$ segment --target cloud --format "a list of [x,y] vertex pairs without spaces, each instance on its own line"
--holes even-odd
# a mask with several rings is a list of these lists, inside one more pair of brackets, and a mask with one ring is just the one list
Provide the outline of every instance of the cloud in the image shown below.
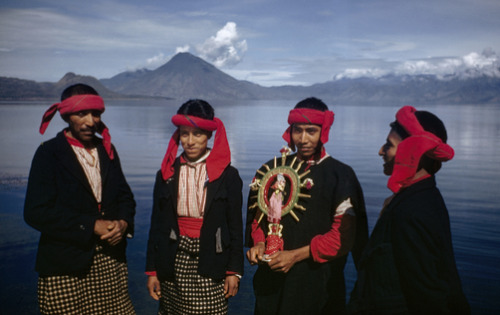
[[247,44],[246,40],[239,40],[236,23],[232,22],[227,22],[225,26],[218,31],[216,35],[209,38],[202,44],[196,47],[196,51],[200,57],[212,63],[218,67],[233,66],[241,62],[244,54],[247,49]]
[[188,45],[184,45],[186,46],[178,47],[176,48],[176,52],[175,52],[176,54],[179,53],[189,52],[190,48],[190,46]]
[[[160,52],[156,55],[150,58],[146,59],[146,64],[145,66],[141,65],[134,67],[131,68],[130,71],[134,71],[143,68],[151,69],[152,70],[162,66],[163,65],[169,61],[172,57],[172,55],[164,55],[166,54]],[[190,46],[188,45],[183,45],[185,46],[180,46],[175,48],[175,54],[184,52],[188,52],[190,50]]]
[[162,53],[160,53],[155,56],[147,59],[146,62],[146,68],[150,69],[154,69],[162,65],[167,62],[170,57],[171,56],[166,56]]
[[441,77],[453,75],[463,77],[476,77],[482,75],[500,77],[500,61],[495,53],[490,48],[481,53],[473,52],[461,57],[449,58],[442,58],[425,60],[409,61],[405,62],[398,67],[397,67],[395,72],[398,74],[410,74],[414,75],[423,74],[432,74]]
[[370,77],[374,77],[377,78],[382,76],[388,74],[388,71],[386,70],[376,68],[370,69],[372,68],[357,68],[353,69],[351,68],[352,69],[347,69],[342,72],[341,74],[337,74],[334,79],[351,78]]
[[461,57],[441,57],[407,61],[396,64],[392,69],[370,68],[349,68],[334,76],[334,79],[368,77],[380,77],[388,74],[405,75],[435,75],[439,78],[454,77],[467,78],[476,77],[484,75],[492,77],[500,77],[500,60],[494,51],[490,47],[481,53],[473,52]]
[[[245,40],[239,40],[239,37],[235,22],[228,22],[225,26],[216,33],[216,36],[212,36],[206,40],[203,44],[196,46],[196,51],[199,56],[218,67],[233,66],[241,62],[243,54],[247,51],[247,45]],[[133,71],[144,68],[150,69],[154,69],[159,67],[166,63],[173,56],[162,53],[160,53],[150,58],[146,59],[146,62],[134,67],[129,67],[129,71]],[[186,52],[190,51],[191,47],[188,43],[187,45],[175,47],[175,54]]]
[[300,73],[292,71],[281,70],[277,70],[271,69],[259,71],[253,70],[242,70],[230,69],[226,71],[229,75],[245,80],[256,83],[260,85],[269,87],[271,86],[294,85],[304,85],[308,82],[301,81],[297,79]]
[[[244,54],[247,49],[247,45],[246,40],[240,40],[237,28],[236,23],[232,22],[227,22],[225,26],[216,33],[217,34],[205,40],[203,44],[195,45],[195,49],[198,56],[220,68],[233,66],[241,62]],[[163,53],[160,53],[148,59],[147,58],[145,66],[141,65],[132,68],[132,72],[141,68],[154,69],[159,67],[166,63],[173,56],[167,56]],[[175,54],[190,51],[192,45],[186,44],[186,45],[175,47]]]

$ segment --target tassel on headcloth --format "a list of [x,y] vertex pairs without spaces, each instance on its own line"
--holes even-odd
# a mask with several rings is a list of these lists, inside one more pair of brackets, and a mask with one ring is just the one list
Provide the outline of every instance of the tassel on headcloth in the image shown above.
[[[75,95],[68,98],[59,103],[54,104],[44,113],[39,131],[43,135],[51,120],[58,110],[62,116],[63,115],[75,113],[87,110],[96,110],[104,113],[105,108],[103,99],[100,96],[91,94],[85,94],[81,95]],[[108,129],[102,121],[97,132],[101,134],[103,139],[103,145],[110,159],[114,158],[111,142],[111,137]]]
[[[189,115],[177,114],[172,117],[172,123],[178,127],[183,125],[197,128],[208,131],[216,131],[213,147],[206,161],[207,174],[210,183],[220,177],[225,168],[230,164],[231,158],[230,150],[224,125],[220,119],[216,117],[212,120],[205,119]],[[166,180],[174,175],[174,162],[176,158],[179,144],[179,129],[177,129],[170,139],[166,154],[162,162],[161,169],[163,179]]]
[[452,147],[445,143],[438,137],[432,133],[424,130],[418,121],[415,115],[416,109],[411,106],[404,106],[397,112],[396,117],[397,122],[407,131],[410,136],[406,138],[398,145],[395,157],[393,173],[389,179],[387,185],[390,190],[396,193],[402,188],[410,186],[417,171],[421,156],[425,154],[432,159],[445,162],[452,159],[454,155],[454,151]]
[[321,133],[320,140],[323,145],[328,142],[329,135],[329,131],[334,121],[334,114],[331,110],[323,111],[307,108],[294,108],[289,113],[288,120],[289,126],[286,130],[282,136],[284,140],[288,143],[288,146],[292,146],[292,141],[290,135],[291,125],[295,123],[314,124],[321,126]]

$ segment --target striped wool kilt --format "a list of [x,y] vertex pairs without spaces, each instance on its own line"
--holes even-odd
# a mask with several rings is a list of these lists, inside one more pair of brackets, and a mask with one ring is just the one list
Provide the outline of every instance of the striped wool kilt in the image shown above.
[[87,314],[91,315],[100,314],[115,314],[123,315],[136,314],[130,298],[128,290],[128,277],[127,264],[119,261],[103,253],[103,247],[98,245],[95,252],[92,265],[89,273],[82,276],[59,276],[39,277],[38,284],[38,301],[41,314]]
[[216,281],[199,275],[197,271],[199,258],[200,241],[196,238],[191,238],[181,235],[175,261],[175,278],[174,282],[166,281],[161,282],[161,295],[158,315],[175,314],[226,314],[228,310],[228,303],[224,295],[224,281],[220,280]]

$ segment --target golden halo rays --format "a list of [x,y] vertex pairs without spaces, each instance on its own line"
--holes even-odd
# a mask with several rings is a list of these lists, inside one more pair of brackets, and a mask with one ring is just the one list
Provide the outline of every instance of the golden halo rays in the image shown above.
[[257,191],[256,195],[251,195],[251,199],[257,199],[253,204],[249,206],[249,209],[260,208],[257,220],[260,223],[264,215],[268,215],[269,209],[269,200],[268,195],[271,186],[279,174],[283,175],[286,179],[289,189],[287,189],[288,195],[282,208],[281,213],[281,217],[290,214],[298,222],[299,218],[293,210],[306,211],[306,208],[298,203],[300,198],[310,198],[310,195],[301,191],[303,189],[310,190],[314,184],[311,178],[303,178],[310,173],[310,170],[300,173],[298,173],[304,162],[300,161],[294,168],[297,159],[296,155],[290,165],[286,165],[287,158],[290,148],[282,150],[281,165],[278,165],[276,156],[274,159],[272,168],[265,164],[257,171],[257,174],[250,186],[252,191]]

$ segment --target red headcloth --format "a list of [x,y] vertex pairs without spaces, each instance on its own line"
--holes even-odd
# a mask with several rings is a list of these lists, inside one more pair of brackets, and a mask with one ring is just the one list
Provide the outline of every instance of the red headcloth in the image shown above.
[[388,181],[388,188],[396,194],[401,188],[410,186],[413,182],[412,180],[416,173],[419,162],[422,155],[426,155],[431,158],[440,161],[447,161],[452,159],[454,155],[454,151],[452,147],[445,143],[438,137],[432,133],[425,131],[418,121],[415,115],[416,109],[411,106],[404,106],[397,112],[396,117],[397,122],[407,131],[410,136],[403,140],[398,146],[395,157],[393,172]]
[[290,125],[286,130],[282,136],[285,141],[286,141],[290,147],[292,143],[290,136],[291,125],[295,123],[315,124],[321,126],[321,133],[320,140],[322,144],[326,144],[328,141],[330,127],[331,127],[334,121],[334,114],[331,110],[323,111],[306,108],[297,108],[290,110],[288,118],[288,122]]
[[[206,160],[207,173],[210,183],[220,177],[225,168],[230,164],[231,158],[229,146],[224,125],[220,119],[216,117],[212,120],[204,119],[199,117],[188,115],[177,114],[172,117],[172,123],[176,126],[189,126],[208,131],[216,131],[213,148]],[[172,136],[169,143],[166,154],[162,163],[161,168],[163,179],[166,180],[175,174],[173,166],[177,154],[179,143],[179,129],[177,129]]]
[[[51,120],[57,111],[59,111],[61,115],[71,114],[87,110],[96,110],[104,113],[105,108],[103,99],[99,95],[86,94],[82,95],[75,95],[68,98],[59,103],[54,104],[44,113],[39,131],[43,135]],[[110,159],[114,159],[114,156],[111,144],[111,137],[108,129],[101,121],[98,131],[103,137],[103,144]]]

